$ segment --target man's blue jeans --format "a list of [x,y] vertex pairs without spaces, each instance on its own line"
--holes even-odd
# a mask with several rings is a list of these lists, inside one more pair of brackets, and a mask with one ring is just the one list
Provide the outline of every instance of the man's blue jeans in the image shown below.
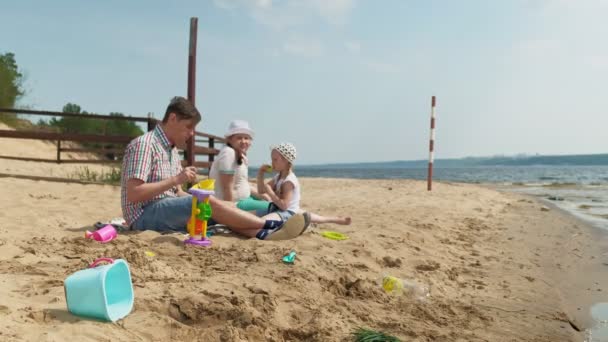
[[159,200],[149,204],[143,207],[144,211],[142,215],[132,224],[132,228],[136,230],[145,230],[166,231],[168,230],[186,232],[187,223],[190,218],[192,207],[192,196],[185,196],[181,197],[170,197]]

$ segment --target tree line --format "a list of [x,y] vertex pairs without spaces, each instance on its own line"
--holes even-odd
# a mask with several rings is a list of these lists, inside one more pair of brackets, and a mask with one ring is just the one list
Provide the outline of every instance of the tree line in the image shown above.
[[[137,136],[143,134],[143,130],[134,122],[122,120],[104,120],[92,118],[55,117],[47,121],[41,119],[33,125],[39,128],[65,133],[95,134],[110,135],[118,135]],[[16,104],[26,93],[23,87],[24,77],[16,62],[15,55],[9,52],[0,55],[0,108],[14,108]],[[68,103],[61,108],[63,113],[90,114],[78,105],[73,103]],[[3,121],[10,125],[18,122],[17,115],[5,115],[3,117]],[[112,112],[109,116],[122,117],[124,113]]]

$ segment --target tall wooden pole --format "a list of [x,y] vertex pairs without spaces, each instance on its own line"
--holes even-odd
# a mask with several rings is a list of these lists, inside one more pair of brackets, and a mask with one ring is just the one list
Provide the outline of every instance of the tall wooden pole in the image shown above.
[[[188,87],[187,92],[188,100],[195,106],[196,78],[196,58],[197,34],[198,18],[192,17],[190,20],[190,36],[189,45],[188,68]],[[195,157],[194,153],[195,137],[193,136],[187,141],[187,162],[189,166],[194,165]]]

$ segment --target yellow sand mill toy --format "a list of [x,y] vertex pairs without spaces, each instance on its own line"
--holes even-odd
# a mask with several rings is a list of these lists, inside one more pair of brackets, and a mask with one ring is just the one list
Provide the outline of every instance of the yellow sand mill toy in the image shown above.
[[[207,222],[209,218],[211,218],[212,211],[209,202],[209,196],[214,194],[214,179],[208,179],[199,182],[187,191],[192,195],[192,209],[190,218],[187,225],[187,229],[190,236],[184,243],[202,246],[211,246],[211,240],[207,238]],[[200,239],[195,238],[200,235]]]

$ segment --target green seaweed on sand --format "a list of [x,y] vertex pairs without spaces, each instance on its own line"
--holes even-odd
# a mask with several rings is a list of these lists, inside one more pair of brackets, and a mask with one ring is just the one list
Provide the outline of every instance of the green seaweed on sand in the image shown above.
[[353,333],[354,341],[357,342],[400,342],[400,340],[394,336],[388,335],[384,333],[368,329],[363,328],[359,328]]

